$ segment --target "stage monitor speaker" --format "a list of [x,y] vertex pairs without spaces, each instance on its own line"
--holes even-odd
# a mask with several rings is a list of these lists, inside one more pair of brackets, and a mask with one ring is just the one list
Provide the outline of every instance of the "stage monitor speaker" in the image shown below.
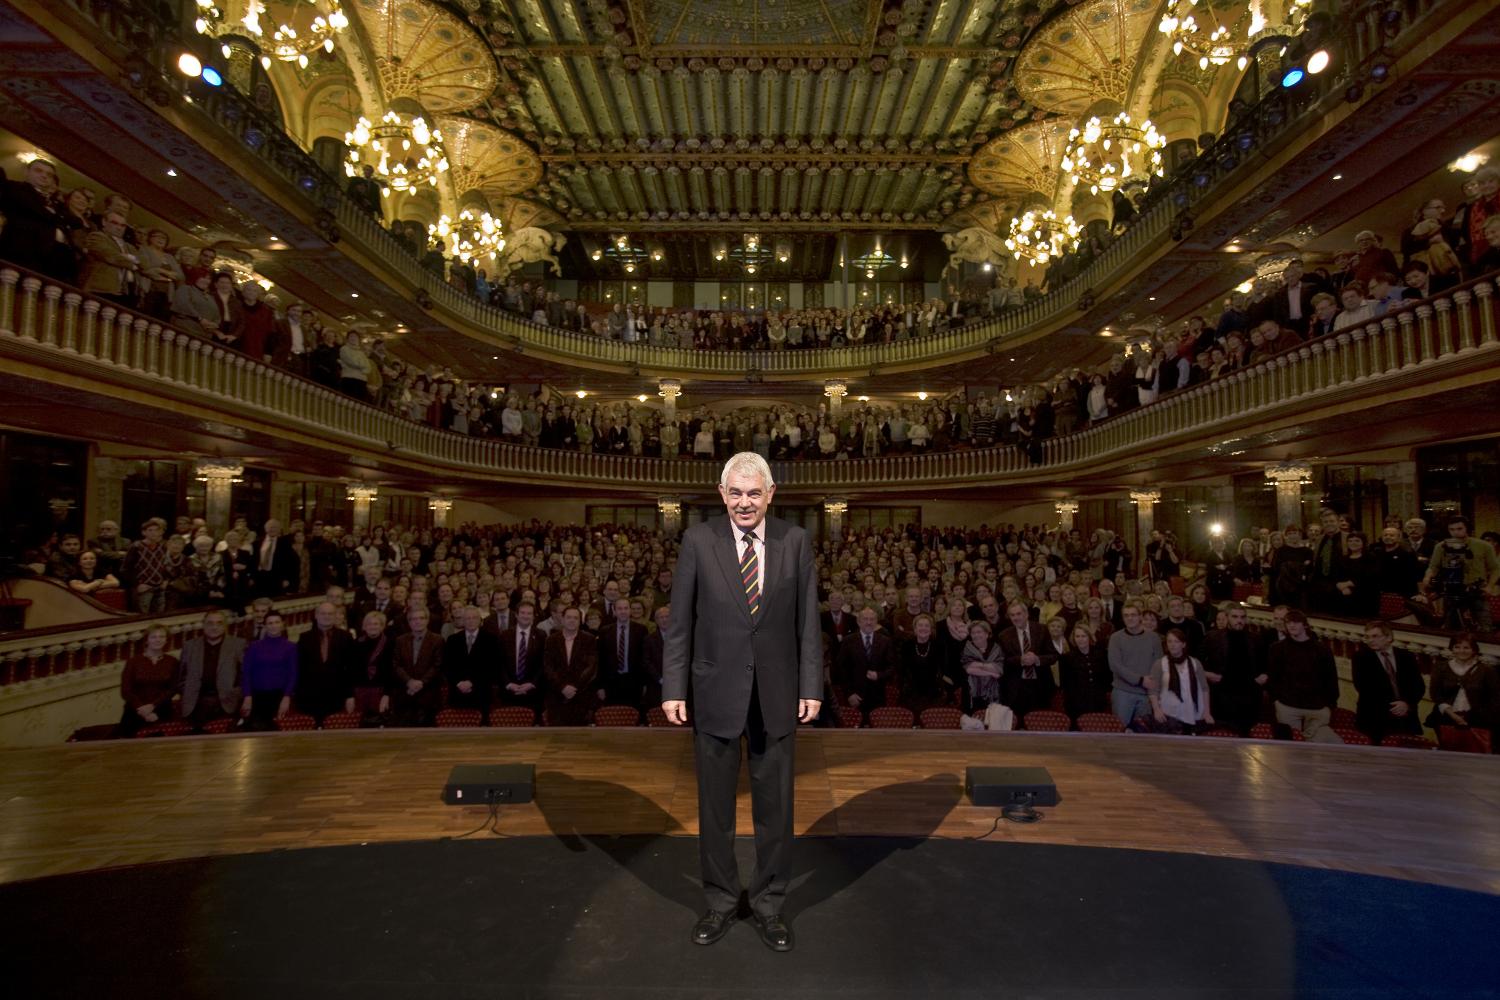
[[443,789],[443,800],[446,804],[462,806],[523,803],[534,799],[535,766],[531,764],[512,764],[490,765],[461,764],[454,766]]
[[965,789],[974,806],[1008,806],[1015,805],[1056,806],[1060,800],[1056,786],[1045,767],[967,767]]

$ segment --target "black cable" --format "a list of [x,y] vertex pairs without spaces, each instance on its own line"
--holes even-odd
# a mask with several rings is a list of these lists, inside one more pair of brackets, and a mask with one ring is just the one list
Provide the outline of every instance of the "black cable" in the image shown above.
[[497,799],[489,802],[489,813],[483,822],[477,827],[463,834],[452,837],[447,839],[456,840],[465,839],[487,829],[489,834],[502,838],[507,838],[511,835],[504,833],[498,829],[501,802]]
[[963,838],[969,840],[981,841],[987,838],[997,831],[999,822],[1003,816],[997,815],[989,831],[982,835],[974,837]]

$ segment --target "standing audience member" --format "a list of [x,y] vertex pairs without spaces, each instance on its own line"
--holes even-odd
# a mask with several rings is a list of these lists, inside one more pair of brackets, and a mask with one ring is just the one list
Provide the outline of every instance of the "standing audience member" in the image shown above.
[[1151,713],[1149,696],[1155,683],[1151,672],[1163,655],[1160,634],[1143,627],[1141,609],[1133,604],[1126,604],[1122,611],[1123,627],[1110,635],[1108,643],[1108,660],[1113,677],[1112,704],[1114,712],[1124,726],[1130,727]]
[[1156,683],[1149,696],[1156,731],[1192,735],[1215,723],[1210,708],[1209,686],[1202,664],[1190,654],[1187,636],[1179,628],[1169,628],[1165,636],[1165,653],[1153,670]]
[[1459,632],[1450,639],[1448,659],[1434,667],[1430,683],[1430,696],[1434,707],[1426,722],[1437,733],[1439,745],[1443,749],[1463,752],[1489,754],[1493,752],[1494,729],[1500,720],[1500,680],[1493,667],[1478,658],[1477,641],[1473,633]]
[[1299,729],[1306,740],[1327,743],[1344,742],[1330,726],[1332,709],[1338,704],[1339,682],[1333,655],[1310,633],[1306,614],[1294,608],[1285,615],[1286,638],[1272,644],[1267,655],[1268,686],[1272,697],[1277,722],[1283,726]]
[[211,610],[203,616],[200,634],[186,641],[181,649],[181,716],[198,730],[214,719],[234,716],[241,703],[240,678],[245,647],[244,639],[228,634],[226,614],[219,610]]
[[242,669],[243,698],[241,712],[245,727],[251,730],[277,729],[276,721],[287,714],[292,706],[292,696],[296,689],[298,658],[296,645],[285,636],[284,620],[279,612],[271,608],[264,615],[262,636],[249,644],[244,653]]
[[578,607],[567,607],[562,614],[561,625],[547,636],[545,651],[546,706],[547,725],[587,726],[591,707],[588,698],[581,695],[591,689],[597,672],[597,646],[595,637],[582,629],[582,614]]
[[395,682],[392,703],[397,724],[409,726],[432,726],[441,705],[441,688],[444,646],[442,638],[429,630],[430,612],[424,604],[413,601],[406,616],[409,631],[394,638],[392,670]]
[[1408,651],[1394,647],[1392,628],[1385,621],[1371,621],[1366,625],[1364,647],[1354,654],[1351,665],[1353,681],[1358,696],[1355,725],[1377,745],[1388,733],[1418,735],[1422,732],[1417,707],[1424,695],[1424,681],[1414,656]]
[[342,608],[329,601],[324,601],[314,610],[314,625],[300,636],[296,644],[298,655],[298,673],[295,699],[298,710],[313,717],[320,725],[326,716],[342,711],[350,694],[347,685],[348,668],[347,663],[352,641],[345,625]]
[[462,608],[456,615],[460,627],[446,639],[442,655],[443,669],[448,685],[448,707],[480,711],[482,725],[487,722],[497,666],[501,656],[498,636],[483,628],[484,616],[480,608],[470,605]]
[[172,703],[178,688],[179,674],[179,660],[165,652],[169,635],[163,625],[151,625],[146,632],[143,651],[127,660],[121,675],[120,689],[124,702],[124,710],[117,730],[119,736],[132,736],[145,726],[167,721],[172,718]]

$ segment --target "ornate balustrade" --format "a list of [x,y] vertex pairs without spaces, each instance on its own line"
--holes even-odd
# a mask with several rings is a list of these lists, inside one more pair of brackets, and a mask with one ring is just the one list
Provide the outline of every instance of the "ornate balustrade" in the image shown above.
[[[195,88],[194,107],[223,133],[255,155],[271,173],[289,182],[310,209],[322,214],[323,225],[397,279],[396,285],[426,292],[436,318],[497,348],[528,351],[556,359],[643,373],[725,378],[754,377],[809,378],[952,362],[1049,332],[1063,325],[1094,292],[1116,286],[1145,265],[1153,250],[1166,244],[1178,214],[1219,196],[1255,168],[1252,158],[1230,157],[1217,145],[1152,193],[1148,204],[1128,230],[1073,278],[1043,298],[1000,316],[939,335],[894,343],[771,352],[700,351],[617,342],[540,326],[462,294],[422,267],[410,251],[343,195],[341,178],[332,177],[248,97],[227,86]],[[1307,81],[1301,100],[1290,104],[1275,89],[1231,124],[1222,143],[1230,142],[1230,133],[1253,129],[1263,150],[1286,138],[1311,134],[1305,125],[1342,99],[1343,77],[1376,52],[1389,52],[1418,36],[1411,29],[1432,10],[1460,0],[1409,0],[1405,4],[1368,3],[1350,13],[1339,31],[1348,54],[1336,72]],[[162,22],[156,8],[144,0],[65,0],[63,7],[113,41],[122,64],[149,59],[158,75],[181,85],[169,64],[176,27]],[[133,80],[142,73],[139,65],[127,75]],[[144,78],[134,85],[150,89]]]
[[[105,386],[128,386],[186,401],[220,413],[228,423],[252,419],[322,440],[336,450],[400,456],[452,477],[675,492],[712,489],[719,467],[707,461],[590,454],[530,447],[465,436],[416,423],[116,306],[11,268],[0,269],[0,356],[85,375]],[[839,492],[889,485],[931,486],[1049,481],[1103,468],[1162,448],[1321,407],[1336,395],[1352,400],[1431,383],[1440,372],[1494,371],[1499,344],[1493,283],[1483,278],[1396,313],[1308,344],[1071,435],[1044,442],[1042,465],[1033,465],[1019,448],[1003,447],[865,459],[773,463],[782,489]]]

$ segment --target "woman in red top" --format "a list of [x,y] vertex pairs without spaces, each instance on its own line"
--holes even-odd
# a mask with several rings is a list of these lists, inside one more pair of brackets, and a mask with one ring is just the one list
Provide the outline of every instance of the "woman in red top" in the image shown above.
[[172,716],[172,703],[179,684],[179,660],[165,652],[168,640],[167,630],[161,624],[147,628],[143,652],[127,660],[121,676],[121,692],[125,704],[119,727],[119,736],[130,736],[145,726],[169,720]]

